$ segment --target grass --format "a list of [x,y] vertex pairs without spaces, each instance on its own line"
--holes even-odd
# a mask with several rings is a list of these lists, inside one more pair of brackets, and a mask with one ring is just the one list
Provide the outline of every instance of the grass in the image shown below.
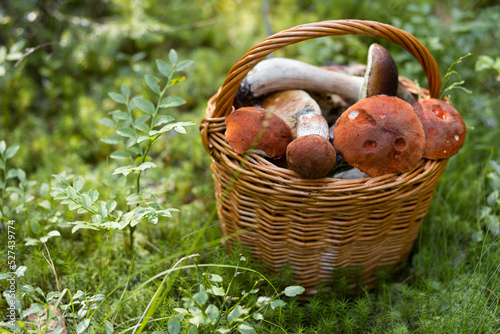
[[[271,9],[294,8],[300,15],[273,21],[275,30],[284,29],[300,23],[345,16],[369,19],[393,17],[385,20],[413,33],[428,46],[443,70],[470,50],[474,54],[455,67],[472,95],[456,89],[448,93],[469,127],[466,142],[459,154],[451,158],[435,192],[434,198],[408,262],[394,275],[381,274],[382,279],[376,289],[350,296],[339,293],[326,296],[319,294],[305,300],[278,294],[294,284],[290,268],[279,274],[270,274],[243,250],[228,251],[220,244],[223,238],[217,218],[209,156],[204,150],[197,129],[188,127],[186,135],[169,133],[160,140],[151,155],[159,167],[142,174],[143,185],[160,190],[165,206],[179,208],[179,213],[156,224],[139,223],[135,231],[134,254],[125,252],[130,246],[129,230],[102,231],[82,230],[72,234],[70,224],[77,216],[49,194],[56,181],[50,176],[64,171],[85,177],[85,187],[96,188],[102,198],[120,198],[127,187],[119,177],[109,177],[117,164],[107,158],[113,150],[98,140],[111,134],[96,121],[117,107],[106,95],[107,91],[119,91],[119,83],[124,82],[131,87],[143,88],[142,75],[154,73],[154,56],[164,54],[165,44],[178,44],[179,55],[195,60],[196,68],[186,73],[187,80],[175,87],[172,94],[184,97],[189,103],[172,113],[176,120],[199,123],[203,117],[206,102],[221,83],[230,66],[252,45],[261,39],[260,10],[256,4],[241,4],[240,9],[233,2],[215,1],[199,3],[199,11],[190,18],[181,3],[172,2],[170,14],[153,13],[159,4],[152,0],[146,11],[151,16],[171,15],[165,21],[181,27],[183,15],[192,22],[204,22],[208,25],[198,30],[187,29],[163,35],[136,30],[142,36],[135,40],[121,29],[122,47],[113,44],[103,48],[107,39],[97,34],[90,25],[87,31],[58,22],[72,48],[34,54],[24,63],[24,73],[0,82],[9,88],[9,106],[20,112],[2,120],[0,134],[10,146],[21,144],[19,151],[8,163],[8,168],[21,168],[28,173],[25,181],[19,174],[8,182],[12,190],[1,192],[10,210],[0,225],[1,254],[0,273],[8,272],[8,218],[16,221],[16,263],[28,269],[17,279],[16,292],[23,311],[48,302],[49,292],[58,300],[59,282],[63,295],[60,305],[67,305],[65,316],[69,332],[88,333],[136,333],[175,332],[175,318],[185,331],[196,321],[193,314],[181,316],[180,310],[195,301],[204,307],[214,304],[222,315],[217,323],[199,324],[201,334],[226,325],[229,314],[241,305],[264,316],[262,321],[246,319],[260,333],[500,333],[500,242],[499,221],[500,159],[498,151],[498,69],[475,70],[474,62],[481,55],[497,58],[499,8],[483,1],[465,5],[456,0],[449,9],[424,1],[410,6],[396,1],[392,2],[393,15],[376,3],[354,7],[354,1],[341,10],[325,3],[278,1]],[[348,37],[306,42],[303,47],[281,51],[277,54],[315,63],[327,62],[331,54],[337,62],[362,62],[365,56],[362,50],[368,39]],[[417,79],[425,86],[420,67],[398,48],[390,47],[403,75]],[[127,19],[124,3],[114,0],[109,7],[96,0],[96,9],[105,19],[110,12]],[[72,64],[72,53],[82,49],[84,44],[93,56],[84,64]],[[269,304],[259,304],[259,296],[284,300],[287,306],[274,308]],[[199,288],[220,287],[225,295],[210,294],[204,303]],[[60,233],[43,243],[27,244],[28,238],[38,240],[54,229]],[[0,320],[7,321],[8,307],[7,298],[0,299]],[[217,24],[203,21],[215,12],[221,13]],[[85,8],[60,7],[75,15]],[[7,277],[1,277],[0,290],[8,290]],[[246,24],[235,28],[237,13]],[[61,90],[47,83],[48,78],[62,86]],[[254,285],[259,291],[243,297]],[[25,4],[19,4],[19,10],[29,12]],[[222,282],[209,280],[219,274]],[[123,19],[124,26],[137,23]],[[0,64],[15,72],[8,62]],[[241,251],[247,260],[241,260]]]

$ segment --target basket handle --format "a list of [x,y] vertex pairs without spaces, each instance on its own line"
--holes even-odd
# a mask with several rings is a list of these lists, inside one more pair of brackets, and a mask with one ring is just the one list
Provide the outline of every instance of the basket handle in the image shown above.
[[212,118],[226,117],[231,112],[234,99],[241,83],[249,71],[269,54],[283,47],[309,39],[330,36],[350,35],[348,34],[367,36],[385,39],[403,47],[419,61],[427,77],[431,97],[438,97],[442,81],[437,63],[425,46],[409,33],[389,25],[374,21],[354,20],[334,20],[300,25],[280,32],[265,39],[250,49],[230,70],[218,95],[214,112]]

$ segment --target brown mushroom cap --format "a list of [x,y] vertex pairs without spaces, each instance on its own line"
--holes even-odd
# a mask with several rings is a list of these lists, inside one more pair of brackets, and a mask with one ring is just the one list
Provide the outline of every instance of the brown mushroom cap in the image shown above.
[[325,176],[334,168],[336,160],[336,153],[330,142],[322,136],[313,134],[298,138],[289,144],[287,150],[287,160],[289,168],[294,171],[302,177],[307,179],[320,178]]
[[378,176],[390,173],[403,173],[411,170],[422,157],[424,145],[424,133],[422,125],[412,106],[408,103],[396,97],[391,97],[384,95],[377,95],[358,102],[345,111],[337,121],[334,128],[334,147],[343,157],[347,163],[371,176]]
[[291,130],[282,119],[272,113],[261,108],[253,107],[244,107],[234,111],[227,116],[225,121],[226,127],[225,135],[228,142],[236,153],[243,154],[249,150],[267,157],[278,158],[285,155],[287,145],[292,141]]
[[444,101],[434,98],[422,99],[417,102],[413,106],[423,125],[425,136],[425,146],[423,155],[425,158],[434,160],[447,158],[457,153],[464,143],[466,132],[465,124],[459,113],[450,105]]
[[297,138],[296,120],[295,116],[297,112],[307,105],[309,105],[313,108],[315,113],[321,114],[321,110],[317,102],[306,92],[302,90],[288,90],[284,91],[280,91],[267,96],[261,103],[261,107],[272,112],[284,120],[291,129],[293,139]]
[[377,95],[383,94],[391,96],[396,96],[398,89],[398,72],[396,64],[390,54],[385,48],[378,44],[375,43],[370,46],[369,51],[367,69],[364,77],[364,81],[360,91],[360,99]]

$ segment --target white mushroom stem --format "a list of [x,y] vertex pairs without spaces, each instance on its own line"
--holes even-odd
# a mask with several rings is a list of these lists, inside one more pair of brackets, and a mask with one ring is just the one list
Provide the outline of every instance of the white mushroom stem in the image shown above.
[[363,83],[363,77],[353,76],[328,70],[296,60],[285,58],[271,58],[262,61],[255,66],[247,75],[242,82],[236,95],[236,99],[244,105],[247,101],[253,101],[259,97],[276,91],[294,89],[299,89],[326,93],[337,94],[346,99],[357,101],[359,98],[360,90]]
[[329,137],[329,129],[328,124],[324,117],[316,113],[316,112],[311,106],[307,105],[299,111],[298,111],[296,115],[297,123],[297,138],[303,137],[312,134],[319,135],[327,140]]

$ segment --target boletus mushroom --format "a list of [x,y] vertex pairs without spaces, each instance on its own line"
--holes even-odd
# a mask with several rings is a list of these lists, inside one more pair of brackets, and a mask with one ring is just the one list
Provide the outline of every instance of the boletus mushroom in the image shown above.
[[260,104],[262,108],[272,112],[284,120],[285,122],[290,128],[292,135],[292,139],[297,139],[296,113],[307,105],[311,106],[316,114],[321,114],[321,109],[317,102],[306,92],[302,90],[287,90],[285,91],[280,91],[267,96]]
[[338,119],[334,128],[334,147],[343,157],[348,164],[371,176],[379,176],[390,173],[403,173],[411,170],[422,157],[424,146],[424,130],[419,118],[410,104],[398,98],[384,95],[377,95],[359,101],[346,110]]
[[302,177],[308,179],[320,178],[325,176],[334,168],[336,160],[336,152],[332,145],[328,139],[328,124],[324,118],[316,113],[311,106],[306,106],[296,114],[297,122],[297,138],[289,144],[286,151],[286,155],[289,168],[294,171]]
[[457,153],[463,145],[465,140],[466,130],[465,124],[462,118],[454,107],[442,100],[434,98],[421,99],[417,102],[413,106],[423,125],[425,136],[425,146],[423,154],[424,157],[432,160],[445,159]]
[[289,127],[282,119],[271,112],[261,108],[253,107],[243,107],[232,112],[227,116],[225,121],[226,127],[225,137],[228,142],[235,152],[241,155],[248,151],[252,153],[256,153],[269,158],[277,159],[285,155],[287,146],[292,140],[291,132]]

